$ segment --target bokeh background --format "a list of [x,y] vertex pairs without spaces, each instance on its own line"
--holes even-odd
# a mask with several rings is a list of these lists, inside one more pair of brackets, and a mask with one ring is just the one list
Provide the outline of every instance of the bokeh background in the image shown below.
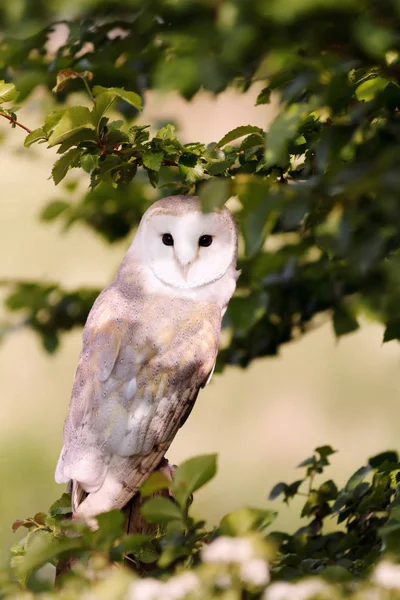
[[[342,482],[371,455],[386,449],[399,447],[400,395],[400,349],[396,341],[382,345],[383,328],[365,318],[359,331],[336,341],[330,324],[322,317],[313,330],[301,339],[283,347],[279,356],[255,361],[248,369],[226,368],[200,395],[193,413],[176,438],[168,454],[169,459],[176,463],[196,454],[215,452],[219,453],[219,472],[217,478],[197,495],[197,511],[213,522],[227,511],[244,504],[275,508],[280,514],[277,526],[291,530],[296,526],[295,509],[267,500],[269,490],[279,480],[291,481],[299,477],[295,466],[318,445],[329,443],[340,452],[332,457],[329,476]],[[11,333],[0,347],[1,373],[0,436],[0,557],[18,535],[11,532],[12,521],[46,509],[64,491],[52,479],[62,440],[62,428],[81,342],[81,330],[63,335],[61,347],[54,355],[46,355],[37,336],[21,327]],[[53,152],[23,149],[23,131],[10,131],[5,120],[0,125],[0,132],[7,137],[0,147],[1,221],[0,249],[2,278],[56,280],[68,288],[84,285],[104,287],[111,279],[129,244],[128,240],[109,246],[94,233],[77,225],[66,233],[56,224],[39,223],[38,214],[46,202],[60,195],[50,178]],[[140,119],[143,123],[171,120],[178,124],[182,141],[214,141],[234,127],[248,122],[265,128],[274,116],[274,105],[254,107],[257,89],[242,96],[230,91],[216,97],[201,93],[191,102],[172,96],[148,96],[145,110]],[[34,97],[29,106],[20,113],[20,119],[32,126],[40,120],[41,97]]]

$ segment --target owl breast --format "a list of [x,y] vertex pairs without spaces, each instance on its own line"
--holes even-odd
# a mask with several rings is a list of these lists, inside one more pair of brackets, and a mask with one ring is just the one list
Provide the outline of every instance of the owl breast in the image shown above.
[[101,393],[96,395],[98,400],[92,404],[97,410],[96,421],[105,431],[104,449],[111,454],[122,456],[146,455],[158,444],[172,440],[183,418],[195,401],[200,386],[204,383],[213,367],[218,348],[220,320],[217,309],[211,305],[199,305],[190,301],[157,299],[143,307],[140,317],[126,323],[117,358],[109,378],[101,386]]

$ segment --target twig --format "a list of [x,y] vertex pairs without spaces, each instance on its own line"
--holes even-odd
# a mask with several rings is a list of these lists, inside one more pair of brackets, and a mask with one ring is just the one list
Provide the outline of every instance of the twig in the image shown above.
[[81,80],[82,80],[84,84],[89,97],[94,104],[95,102],[95,97],[94,97],[91,89],[86,78],[81,76]]
[[11,125],[15,125],[23,129],[28,133],[31,133],[32,131],[31,129],[19,122],[14,118],[10,115],[8,115],[2,112],[0,112],[0,116],[4,117],[5,118],[9,121]]

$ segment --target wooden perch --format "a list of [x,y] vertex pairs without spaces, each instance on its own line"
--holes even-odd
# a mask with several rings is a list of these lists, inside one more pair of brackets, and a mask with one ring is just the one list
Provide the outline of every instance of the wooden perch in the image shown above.
[[[138,491],[126,505],[122,510],[126,517],[124,530],[126,534],[140,533],[141,534],[153,534],[159,525],[154,524],[150,524],[146,522],[140,510],[143,503],[149,498],[143,499]],[[67,558],[59,560],[56,569],[56,574],[55,579],[56,583],[61,576],[69,573],[73,565],[80,560],[78,557],[71,556]],[[160,496],[170,498],[170,493],[168,489],[163,489],[154,493],[152,497]],[[161,470],[165,473],[165,465],[169,462],[164,458],[159,468],[154,471]],[[134,564],[126,559],[125,564],[130,568],[134,568]]]

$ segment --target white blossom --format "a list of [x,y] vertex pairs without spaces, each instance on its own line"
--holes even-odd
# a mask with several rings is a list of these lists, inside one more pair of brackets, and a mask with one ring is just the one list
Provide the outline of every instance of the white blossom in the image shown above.
[[372,588],[371,587],[366,589],[364,588],[362,592],[362,600],[382,600],[382,590],[376,587]]
[[383,561],[377,566],[375,570],[372,578],[375,583],[381,587],[389,589],[400,589],[400,565],[392,563],[388,561]]
[[189,594],[196,591],[200,586],[200,581],[198,577],[194,573],[190,572],[186,572],[171,578],[165,585],[163,593],[164,593],[163,599],[172,600],[178,600],[185,597]]
[[268,565],[266,561],[260,558],[253,558],[241,564],[240,570],[240,578],[245,582],[257,586],[263,586],[267,584],[270,580],[269,571]]
[[264,596],[264,600],[288,600],[292,598],[293,585],[285,582],[279,582],[271,585],[265,592]]
[[187,597],[187,595],[197,590],[200,586],[200,579],[193,573],[187,572],[175,577],[170,578],[166,583],[152,578],[146,578],[138,580],[131,584],[125,600],[179,600]]
[[241,563],[251,560],[254,556],[252,544],[249,539],[243,538],[234,538],[225,536],[221,536],[207,546],[203,548],[201,553],[203,562]]
[[280,582],[272,584],[265,592],[264,596],[264,600],[310,600],[317,597],[321,597],[329,599],[331,596],[331,590],[323,581],[316,579],[309,579],[294,584],[285,582]]
[[164,598],[164,588],[165,584],[155,579],[151,578],[145,578],[136,581],[131,584],[129,588],[127,593],[126,600],[159,600]]
[[214,582],[217,587],[221,589],[226,589],[230,587],[232,583],[232,579],[230,575],[227,573],[218,573],[215,578]]

